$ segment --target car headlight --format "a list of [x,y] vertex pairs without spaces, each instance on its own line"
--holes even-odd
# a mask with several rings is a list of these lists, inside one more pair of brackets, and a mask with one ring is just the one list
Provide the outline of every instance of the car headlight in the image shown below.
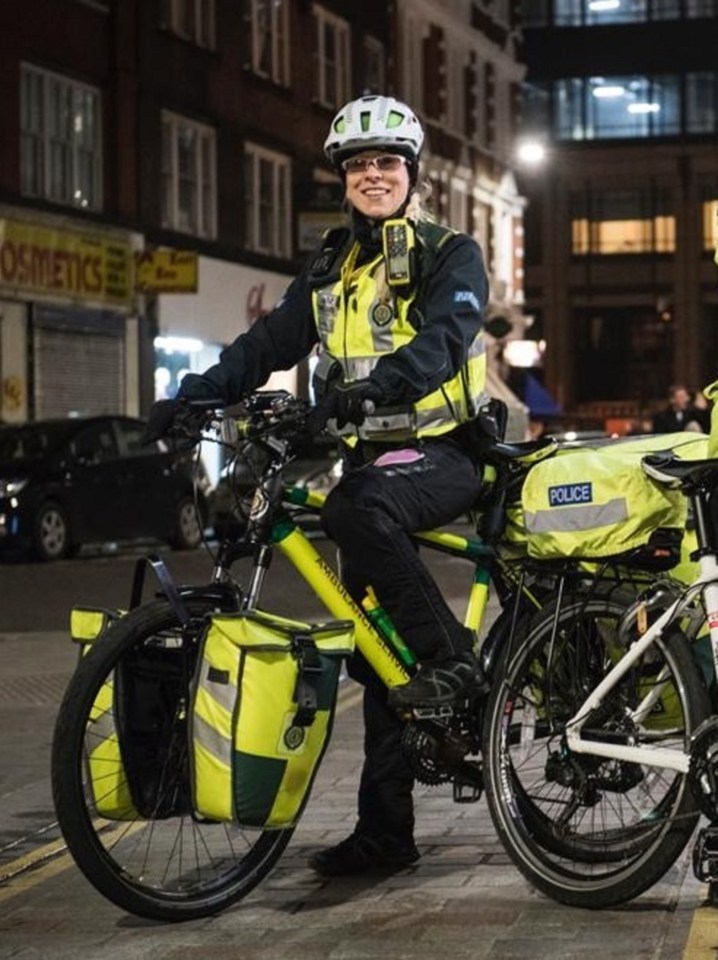
[[16,495],[27,485],[27,479],[0,479],[0,496],[4,497],[8,497]]

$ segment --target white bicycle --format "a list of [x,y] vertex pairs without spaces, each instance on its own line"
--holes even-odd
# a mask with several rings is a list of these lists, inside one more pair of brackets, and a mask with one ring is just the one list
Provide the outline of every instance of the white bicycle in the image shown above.
[[487,800],[499,835],[514,864],[535,887],[560,903],[591,908],[610,907],[632,899],[655,884],[675,862],[691,838],[702,812],[710,823],[698,833],[692,860],[697,877],[711,884],[711,895],[718,880],[718,698],[718,460],[682,461],[672,457],[647,456],[642,467],[654,481],[681,489],[690,500],[696,524],[698,575],[687,587],[667,577],[654,583],[637,602],[627,604],[620,583],[565,602],[559,595],[541,614],[527,638],[505,656],[503,682],[494,685],[486,713],[483,748]]

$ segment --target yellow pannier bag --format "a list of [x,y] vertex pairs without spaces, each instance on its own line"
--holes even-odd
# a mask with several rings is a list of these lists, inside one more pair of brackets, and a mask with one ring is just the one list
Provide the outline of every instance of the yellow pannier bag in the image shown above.
[[342,658],[353,653],[353,624],[346,620],[314,625],[257,612],[213,616],[206,633],[193,694],[190,720],[193,802],[199,816],[264,828],[289,828],[296,822],[306,802],[331,730]]
[[[105,680],[92,705],[85,734],[84,753],[87,775],[97,814],[111,820],[160,819],[192,813],[187,754],[187,733],[186,714],[187,688],[184,652],[172,643],[165,645],[157,642],[128,650]],[[82,656],[86,655],[100,635],[123,615],[121,611],[75,607],[70,617],[71,637],[80,644]]]
[[[132,820],[139,816],[133,801],[122,755],[116,720],[114,689],[114,679],[112,676],[101,688],[91,708],[88,728],[85,740],[85,762],[97,814],[113,820]],[[70,617],[70,631],[72,640],[80,644],[80,652],[83,657],[107,626],[119,616],[118,611],[77,607],[72,609]]]
[[641,460],[650,450],[616,444],[599,448],[570,450],[537,464],[529,472],[522,489],[522,504],[529,556],[542,559],[561,559],[565,558],[598,559],[621,556],[649,544],[657,533],[665,534],[665,543],[679,545],[686,522],[687,503],[680,491],[667,488],[648,477],[641,466]]

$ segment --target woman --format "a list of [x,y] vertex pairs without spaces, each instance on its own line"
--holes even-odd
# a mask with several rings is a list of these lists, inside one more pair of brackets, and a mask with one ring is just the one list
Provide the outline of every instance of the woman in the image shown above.
[[349,672],[365,684],[365,759],[359,794],[359,819],[353,834],[341,843],[312,857],[311,865],[324,876],[408,865],[420,857],[413,840],[412,773],[400,749],[401,726],[395,708],[450,703],[481,681],[472,634],[452,614],[410,539],[411,532],[443,525],[469,510],[478,495],[480,469],[462,443],[464,425],[474,418],[485,397],[485,355],[481,330],[488,285],[480,249],[472,238],[432,224],[422,214],[416,188],[424,132],[412,109],[391,97],[369,96],[349,103],[335,116],[323,149],[343,181],[352,227],[331,233],[276,307],[221,353],[220,362],[200,375],[187,375],[181,383],[180,398],[218,398],[229,405],[263,384],[275,369],[289,369],[318,346],[317,389],[320,410],[330,432],[343,438],[346,470],[329,496],[323,514],[323,526],[341,550],[343,580],[359,603],[370,586],[421,664],[415,677],[388,693],[357,656]]

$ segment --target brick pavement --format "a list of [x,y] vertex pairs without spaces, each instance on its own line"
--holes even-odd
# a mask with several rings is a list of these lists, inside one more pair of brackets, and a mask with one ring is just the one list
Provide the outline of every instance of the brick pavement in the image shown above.
[[[532,890],[508,861],[496,839],[484,800],[472,805],[454,805],[447,787],[416,789],[417,842],[423,856],[417,865],[387,878],[322,880],[306,867],[307,856],[319,846],[336,842],[352,830],[361,758],[362,727],[357,688],[349,682],[343,687],[335,731],[306,812],[286,853],[271,876],[246,900],[215,918],[167,927],[125,915],[94,891],[65,856],[0,886],[0,960],[126,960],[226,960],[361,960],[367,958],[446,960],[576,960],[607,955],[649,960],[680,960],[704,889],[692,878],[688,852],[656,888],[624,908],[598,912],[561,907]],[[48,811],[47,755],[54,706],[48,703],[32,706],[13,729],[13,758],[33,751],[23,773],[0,789],[0,836],[17,835],[23,822],[23,808],[38,815]],[[70,669],[71,663],[57,636],[24,640],[34,645],[27,662],[50,673]],[[718,921],[703,912],[705,949],[686,953],[685,960],[707,960],[716,956]],[[0,645],[7,654],[24,641],[17,639]],[[11,710],[0,702],[0,724],[4,724]],[[8,742],[0,741],[6,767]]]

